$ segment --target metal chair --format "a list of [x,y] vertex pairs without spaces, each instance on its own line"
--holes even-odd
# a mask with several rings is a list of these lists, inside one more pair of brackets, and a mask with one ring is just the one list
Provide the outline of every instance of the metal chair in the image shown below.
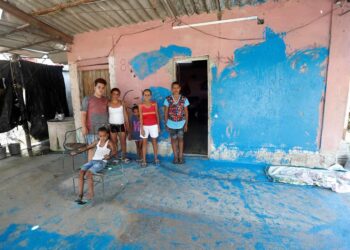
[[62,167],[64,170],[64,165],[65,155],[69,154],[70,155],[72,159],[72,165],[74,170],[75,166],[75,162],[74,159],[76,155],[71,156],[70,154],[71,152],[76,151],[87,146],[86,139],[82,132],[82,127],[81,127],[74,130],[68,131],[65,133],[65,137],[63,145],[64,150],[63,151],[63,158]]

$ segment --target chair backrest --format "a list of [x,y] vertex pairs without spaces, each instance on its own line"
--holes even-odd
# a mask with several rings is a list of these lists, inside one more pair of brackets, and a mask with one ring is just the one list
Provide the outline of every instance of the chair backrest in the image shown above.
[[85,136],[84,136],[82,132],[82,128],[81,127],[74,130],[68,131],[65,134],[65,139],[63,145],[66,150],[68,144],[77,143],[86,144],[87,141]]

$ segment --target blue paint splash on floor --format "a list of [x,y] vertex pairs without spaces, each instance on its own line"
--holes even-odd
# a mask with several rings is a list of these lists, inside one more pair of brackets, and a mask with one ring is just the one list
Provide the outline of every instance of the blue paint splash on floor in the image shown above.
[[323,47],[299,50],[291,55],[286,54],[286,44],[283,38],[283,34],[278,34],[269,28],[265,28],[265,41],[255,45],[247,45],[234,51],[234,63],[226,66],[219,75],[216,65],[212,69],[213,80],[212,85],[212,123],[211,132],[214,144],[216,148],[222,145],[228,148],[235,148],[245,152],[265,148],[273,151],[277,149],[288,150],[295,148],[313,151],[318,150],[317,137],[319,122],[319,108],[322,96],[325,89],[324,78],[322,74],[328,54],[328,49]]
[[130,60],[130,63],[137,77],[142,80],[148,76],[158,71],[162,67],[166,65],[173,57],[178,56],[191,56],[192,53],[190,48],[174,45],[170,45],[166,47],[160,47],[160,49],[154,51],[141,53]]
[[142,249],[142,247],[135,245],[121,244],[116,241],[114,236],[103,234],[100,235],[96,234],[85,234],[81,232],[80,234],[66,236],[58,233],[46,231],[40,228],[36,230],[31,230],[32,226],[28,225],[11,224],[0,235],[0,249]]

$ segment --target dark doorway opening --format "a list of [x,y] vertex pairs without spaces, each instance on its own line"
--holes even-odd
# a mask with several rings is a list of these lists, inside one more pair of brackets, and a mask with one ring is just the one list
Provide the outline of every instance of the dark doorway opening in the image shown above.
[[188,132],[185,136],[184,154],[204,155],[208,155],[208,81],[207,60],[195,60],[197,61],[181,62],[176,62],[176,78],[179,83],[180,81],[182,95],[186,96],[190,102],[189,111],[189,121]]

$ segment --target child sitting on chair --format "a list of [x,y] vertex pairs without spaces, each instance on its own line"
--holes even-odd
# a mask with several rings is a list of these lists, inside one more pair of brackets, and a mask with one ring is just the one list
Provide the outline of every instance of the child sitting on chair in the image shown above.
[[79,149],[75,152],[72,152],[71,155],[75,155],[90,149],[96,148],[95,152],[93,156],[92,160],[84,164],[81,168],[79,174],[79,198],[75,201],[79,204],[84,204],[83,200],[84,186],[84,177],[87,176],[88,186],[88,200],[93,199],[94,195],[94,190],[93,175],[99,172],[105,168],[107,162],[111,157],[116,155],[116,149],[114,144],[109,139],[109,133],[106,127],[100,127],[98,130],[98,134],[99,140],[94,141],[94,142],[86,147]]

